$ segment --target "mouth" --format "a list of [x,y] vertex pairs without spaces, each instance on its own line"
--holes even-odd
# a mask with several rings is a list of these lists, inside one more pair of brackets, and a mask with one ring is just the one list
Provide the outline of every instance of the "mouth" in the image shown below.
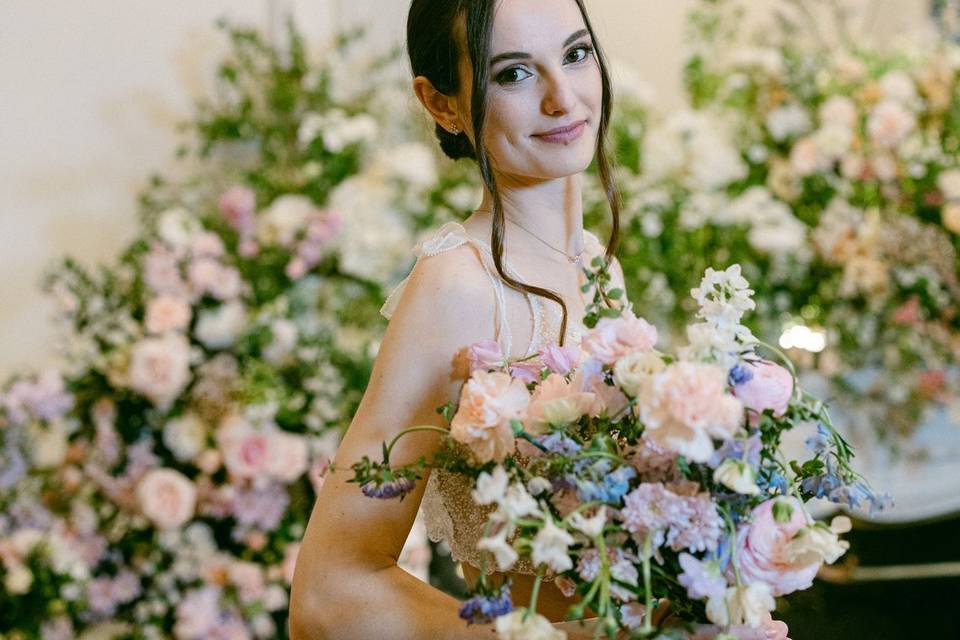
[[586,120],[583,120],[564,127],[560,127],[543,133],[533,134],[533,137],[541,139],[548,142],[569,142],[579,137],[585,128]]

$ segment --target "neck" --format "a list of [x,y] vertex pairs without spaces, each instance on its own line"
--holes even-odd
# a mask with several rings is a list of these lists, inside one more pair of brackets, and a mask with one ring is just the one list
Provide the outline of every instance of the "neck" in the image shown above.
[[[534,252],[551,251],[528,236],[528,232],[534,234],[549,245],[572,256],[583,250],[583,235],[582,174],[576,174],[563,178],[534,184],[516,185],[498,175],[498,185],[505,218],[504,234],[511,245],[529,247],[539,245]],[[482,201],[477,210],[492,220],[493,197],[485,187]],[[522,229],[509,221],[522,225]]]

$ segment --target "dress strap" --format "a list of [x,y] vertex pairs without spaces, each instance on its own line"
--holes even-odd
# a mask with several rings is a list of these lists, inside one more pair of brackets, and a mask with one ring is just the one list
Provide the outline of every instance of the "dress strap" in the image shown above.
[[[510,354],[512,339],[509,326],[506,320],[506,302],[502,283],[486,260],[484,255],[492,256],[488,247],[481,241],[472,238],[461,224],[455,221],[446,222],[434,233],[416,243],[412,250],[418,262],[421,258],[432,256],[457,247],[465,243],[469,243],[479,250],[478,258],[490,283],[494,290],[496,307],[495,312],[496,338],[505,354]],[[409,274],[395,286],[386,299],[380,310],[381,315],[388,319],[391,317],[408,282]]]

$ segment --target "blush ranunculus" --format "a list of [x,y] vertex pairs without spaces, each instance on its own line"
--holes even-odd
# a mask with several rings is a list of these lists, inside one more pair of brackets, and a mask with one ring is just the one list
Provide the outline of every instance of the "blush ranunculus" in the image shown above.
[[161,334],[171,331],[177,331],[185,329],[189,324],[192,315],[190,305],[181,298],[170,296],[160,296],[149,301],[147,305],[145,323],[147,331],[154,334]]
[[171,529],[180,527],[190,520],[194,513],[197,495],[196,486],[182,474],[175,470],[167,468],[161,468],[147,471],[137,484],[136,494],[142,513],[160,529]]
[[792,375],[788,370],[775,363],[763,359],[757,362],[747,361],[740,364],[753,376],[748,380],[735,386],[733,392],[749,412],[750,425],[756,425],[760,415],[765,409],[772,409],[774,416],[779,417],[783,415],[787,409],[794,390]]
[[478,369],[462,388],[458,410],[451,423],[451,436],[469,448],[478,461],[485,462],[492,460],[501,461],[514,450],[515,442],[510,423],[511,419],[523,420],[530,399],[530,395],[523,381],[512,377],[504,372],[486,372]]
[[[772,499],[764,502],[753,509],[750,524],[742,527],[738,532],[738,547],[737,554],[741,576],[747,582],[764,582],[770,586],[772,595],[777,597],[810,587],[822,561],[809,561],[809,556],[804,556],[808,561],[791,561],[790,542],[798,532],[807,526],[802,506],[797,499],[792,497]],[[789,510],[789,517],[783,517],[783,522],[778,520],[775,513],[775,506],[779,501],[780,505],[777,509]]]

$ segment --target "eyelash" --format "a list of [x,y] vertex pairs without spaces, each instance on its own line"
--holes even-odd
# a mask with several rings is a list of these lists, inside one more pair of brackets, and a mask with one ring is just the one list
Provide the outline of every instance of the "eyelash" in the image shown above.
[[[496,82],[502,85],[517,84],[523,80],[506,80],[507,75],[514,71],[523,69],[519,66],[514,66],[503,70],[496,76]],[[585,52],[584,58],[573,63],[574,64],[585,62],[593,54],[594,48],[590,45],[583,44],[575,47],[568,52],[568,54],[578,50],[584,50]]]

